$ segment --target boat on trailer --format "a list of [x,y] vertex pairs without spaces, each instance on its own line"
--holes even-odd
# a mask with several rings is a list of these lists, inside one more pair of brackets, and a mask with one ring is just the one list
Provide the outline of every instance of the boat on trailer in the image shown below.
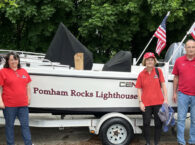
[[[47,62],[39,58],[39,56],[29,57],[22,54],[21,57],[23,67],[27,70],[33,80],[31,83],[31,90],[32,98],[30,106],[29,105],[30,112],[60,114],[62,119],[55,119],[45,118],[41,115],[39,119],[34,119],[31,115],[29,125],[32,127],[58,127],[61,129],[65,127],[88,127],[91,134],[99,135],[103,145],[129,145],[135,133],[141,135],[142,131],[140,127],[144,124],[140,115],[132,115],[140,112],[137,96],[137,90],[135,87],[136,80],[138,75],[144,68],[143,66],[138,66],[133,63],[129,72],[103,71],[103,69],[108,67],[109,65],[105,67],[99,64],[93,64],[92,70],[76,70],[73,68],[51,62]],[[176,108],[175,104],[172,103],[172,96],[173,76],[171,73],[172,66],[165,62],[161,69],[163,70],[167,88],[168,88],[168,99],[169,103],[172,107]],[[0,124],[4,125],[5,123],[4,119],[0,117]],[[73,115],[75,114],[93,114],[97,117],[92,117],[92,115]],[[63,116],[67,114],[71,114],[69,118]],[[15,125],[19,125],[17,119]],[[154,125],[153,120],[150,125]],[[129,115],[123,115],[125,114],[131,114]]]

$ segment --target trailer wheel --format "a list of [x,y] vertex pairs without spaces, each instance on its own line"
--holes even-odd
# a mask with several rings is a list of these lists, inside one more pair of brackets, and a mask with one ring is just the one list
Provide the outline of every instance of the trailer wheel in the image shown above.
[[100,138],[102,142],[103,145],[129,145],[132,138],[133,138],[134,132],[133,134],[133,129],[129,122],[126,120],[122,118],[112,118],[108,120],[102,125],[102,126],[100,130]]

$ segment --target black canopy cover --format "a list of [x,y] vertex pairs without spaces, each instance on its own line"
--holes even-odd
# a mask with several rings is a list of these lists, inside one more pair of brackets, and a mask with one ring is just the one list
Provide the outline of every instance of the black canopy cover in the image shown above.
[[130,51],[119,51],[116,55],[111,58],[104,66],[103,69],[103,71],[114,71],[125,72],[129,72],[131,71],[132,55]]
[[91,52],[77,39],[74,36],[66,27],[63,23],[60,23],[60,24],[56,33],[47,51],[45,58],[53,62],[60,62],[60,63],[65,65],[69,65],[72,67],[74,67],[74,55],[77,53],[84,53],[84,68],[85,70],[89,70],[92,68],[93,62],[93,57]]

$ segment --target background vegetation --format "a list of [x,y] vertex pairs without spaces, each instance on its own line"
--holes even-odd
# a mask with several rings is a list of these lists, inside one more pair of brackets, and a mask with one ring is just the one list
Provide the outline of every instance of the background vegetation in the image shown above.
[[[168,11],[172,11],[167,21],[167,48],[171,43],[181,41],[181,40],[195,20],[195,0],[15,0],[10,2],[10,0],[5,0],[0,2],[0,49],[12,49],[39,52],[46,52],[54,35],[60,22],[63,22],[68,28],[87,48],[93,52],[95,62],[105,62],[114,54],[120,50],[130,50],[134,57],[138,57],[141,52],[157,28]],[[157,42],[155,38],[147,51],[154,51]],[[161,56],[162,58],[166,51],[164,50]]]

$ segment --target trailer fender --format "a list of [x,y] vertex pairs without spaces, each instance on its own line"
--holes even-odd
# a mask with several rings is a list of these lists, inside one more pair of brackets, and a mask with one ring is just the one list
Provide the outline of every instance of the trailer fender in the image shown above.
[[126,120],[127,120],[132,127],[133,129],[134,134],[135,132],[135,126],[132,120],[125,115],[121,113],[113,112],[114,113],[110,113],[106,114],[100,118],[98,122],[96,127],[95,134],[99,134],[100,129],[104,122],[109,119],[112,118],[116,118],[116,117],[125,119]]

